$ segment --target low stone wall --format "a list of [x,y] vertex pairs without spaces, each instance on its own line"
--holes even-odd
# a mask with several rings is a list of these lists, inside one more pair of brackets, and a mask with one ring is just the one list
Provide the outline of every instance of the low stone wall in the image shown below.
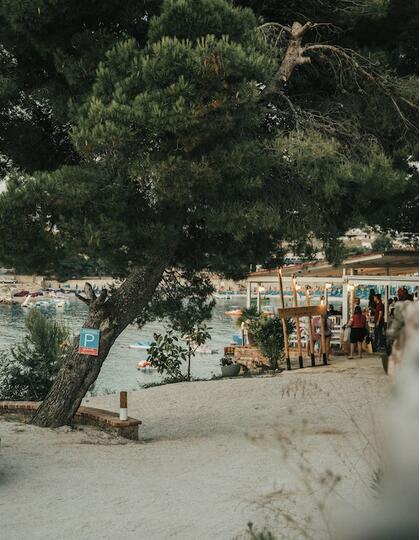
[[[80,406],[76,414],[74,420],[76,424],[86,424],[98,427],[108,432],[133,440],[138,440],[138,428],[142,421],[132,418],[125,420],[120,420],[118,414],[110,411],[90,407]],[[40,402],[32,401],[0,401],[0,414],[16,415],[19,418],[26,419],[30,418],[39,407]]]

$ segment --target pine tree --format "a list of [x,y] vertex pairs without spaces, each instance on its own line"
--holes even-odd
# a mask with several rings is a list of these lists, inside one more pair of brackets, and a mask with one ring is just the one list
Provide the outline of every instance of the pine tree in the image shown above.
[[[0,256],[3,262],[42,273],[57,273],[70,258],[78,257],[125,279],[120,288],[96,295],[87,284],[83,299],[90,307],[84,327],[101,329],[99,357],[79,356],[76,340],[50,392],[33,420],[39,425],[57,426],[70,421],[90,385],[94,383],[115,339],[132,321],[146,319],[153,303],[159,303],[179,278],[172,269],[178,268],[184,279],[194,279],[203,269],[233,277],[243,277],[250,265],[265,260],[284,241],[293,242],[303,250],[314,235],[323,240],[328,252],[333,254],[337,239],[349,226],[361,223],[383,224],[390,216],[377,208],[392,208],[393,201],[406,198],[413,186],[405,149],[399,162],[386,143],[390,129],[401,139],[415,115],[408,91],[411,81],[402,81],[345,46],[334,44],[321,34],[322,22],[292,20],[292,25],[266,25],[249,9],[239,8],[224,0],[165,0],[157,18],[141,17],[134,29],[125,23],[112,33],[122,2],[111,2],[114,11],[96,26],[112,37],[109,51],[77,48],[60,64],[59,36],[50,35],[46,43],[24,24],[26,17],[9,18],[9,28],[23,28],[37,44],[38,55],[54,63],[48,82],[48,103],[53,111],[47,118],[63,130],[70,151],[57,154],[58,168],[46,161],[37,173],[33,164],[25,171],[11,172],[6,192],[0,196]],[[370,125],[365,121],[367,102],[386,104],[384,125],[377,119]],[[48,11],[48,20],[55,21],[64,8],[60,3]],[[85,62],[101,58],[97,70],[87,71]],[[398,224],[407,222],[408,211],[404,202]],[[26,6],[20,14],[29,17],[32,7]],[[140,31],[148,21],[147,40]],[[334,8],[324,13],[334,17]],[[66,30],[73,39],[77,32]],[[59,80],[65,89],[55,87]]]

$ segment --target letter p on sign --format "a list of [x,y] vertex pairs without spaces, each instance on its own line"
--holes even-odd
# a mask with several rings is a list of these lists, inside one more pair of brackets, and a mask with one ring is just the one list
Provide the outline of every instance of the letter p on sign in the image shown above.
[[100,335],[100,331],[96,329],[82,328],[80,332],[79,343],[79,353],[82,354],[94,356],[98,356],[99,348]]

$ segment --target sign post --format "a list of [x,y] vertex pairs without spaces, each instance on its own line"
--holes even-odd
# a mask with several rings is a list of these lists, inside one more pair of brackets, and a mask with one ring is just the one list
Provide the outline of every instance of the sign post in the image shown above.
[[94,356],[98,356],[99,350],[100,334],[100,330],[87,328],[82,328],[80,332],[79,341],[79,354]]

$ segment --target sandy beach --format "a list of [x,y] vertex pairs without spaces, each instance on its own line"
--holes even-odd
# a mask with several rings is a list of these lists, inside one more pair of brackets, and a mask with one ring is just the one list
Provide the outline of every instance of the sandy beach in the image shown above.
[[[377,357],[360,360],[333,360],[332,366],[288,372],[273,376],[175,384],[129,392],[129,415],[143,420],[138,443],[116,438],[90,427],[42,429],[4,419],[0,420],[0,509],[3,539],[8,540],[91,540],[120,538],[153,540],[170,539],[194,540],[243,538],[249,521],[260,527],[267,526],[280,538],[300,538],[299,527],[303,522],[311,538],[326,538],[331,518],[364,505],[372,496],[370,485],[380,451],[381,416],[390,391],[390,384]],[[89,405],[118,411],[118,395],[89,398]]]

